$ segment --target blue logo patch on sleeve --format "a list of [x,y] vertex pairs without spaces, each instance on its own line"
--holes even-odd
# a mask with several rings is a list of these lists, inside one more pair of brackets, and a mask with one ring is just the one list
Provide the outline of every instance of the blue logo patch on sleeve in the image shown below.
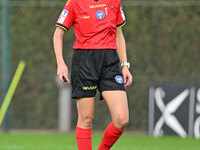
[[61,24],[63,24],[68,14],[68,11],[64,9],[61,14],[60,17],[59,17],[57,22]]
[[124,21],[125,19],[125,17],[122,6],[121,5],[120,11],[121,9],[121,15]]
[[122,5],[120,9],[121,11],[122,12],[123,12],[123,8]]
[[120,84],[123,84],[123,80],[122,76],[118,75],[116,76],[115,77],[115,81]]
[[103,11],[100,10],[96,12],[96,17],[101,20],[101,19],[105,18],[103,17],[105,16]]

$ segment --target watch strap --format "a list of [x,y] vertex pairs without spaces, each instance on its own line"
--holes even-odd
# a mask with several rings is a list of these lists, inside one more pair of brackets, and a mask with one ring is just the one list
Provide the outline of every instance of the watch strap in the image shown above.
[[130,63],[128,62],[123,62],[122,64],[121,62],[121,67],[126,66],[127,66],[129,70],[130,66]]

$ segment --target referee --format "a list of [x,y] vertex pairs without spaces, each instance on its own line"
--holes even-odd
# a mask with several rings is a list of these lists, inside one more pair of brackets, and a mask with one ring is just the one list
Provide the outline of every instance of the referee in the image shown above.
[[[120,0],[68,0],[56,24],[57,27],[55,31],[53,39],[54,47],[57,63],[57,74],[61,81],[70,83],[68,76],[68,68],[63,59],[62,51],[63,49],[63,37],[65,32],[70,29],[71,25],[73,25],[76,40],[73,47],[74,51],[72,62],[71,80],[72,90],[72,98],[76,100],[78,114],[78,118],[76,130],[76,139],[79,150],[92,150],[91,133],[92,124],[94,116],[94,99],[97,89],[101,95],[100,99],[104,99],[110,111],[112,118],[112,122],[109,124],[104,133],[103,138],[99,146],[98,150],[109,150],[122,134],[129,120],[129,115],[126,92],[125,91],[125,87],[131,86],[132,80],[132,76],[129,70],[130,65],[127,61],[126,47],[124,38],[121,27],[126,23],[125,17]],[[122,69],[119,66],[120,61]]]

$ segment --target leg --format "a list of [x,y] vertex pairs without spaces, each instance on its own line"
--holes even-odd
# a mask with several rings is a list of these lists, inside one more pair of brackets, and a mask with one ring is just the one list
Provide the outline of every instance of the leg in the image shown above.
[[129,117],[128,106],[127,102],[126,93],[123,91],[104,91],[102,94],[106,102],[111,113],[113,122],[111,122],[109,126],[106,129],[104,133],[104,136],[98,149],[99,150],[109,150],[122,134],[124,130],[124,129],[128,123]]
[[79,150],[92,150],[91,136],[91,132],[92,124],[94,116],[94,97],[90,98],[81,98],[76,101],[77,104],[78,118],[76,132],[76,137],[77,143]]
[[79,99],[76,101],[78,114],[78,119],[77,126],[81,128],[90,129],[92,128],[92,124],[94,116],[94,97],[90,98],[83,98]]
[[113,123],[116,128],[120,130],[123,130],[126,126],[128,124],[129,118],[129,114],[128,105],[127,101],[126,92],[122,91],[104,91],[102,94],[109,109],[112,117]]

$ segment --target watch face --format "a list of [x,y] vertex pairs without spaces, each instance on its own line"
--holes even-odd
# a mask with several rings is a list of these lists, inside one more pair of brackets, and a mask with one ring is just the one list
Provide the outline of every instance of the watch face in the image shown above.
[[126,66],[127,66],[129,70],[130,66],[130,63],[126,62],[125,62],[121,64],[121,67]]

